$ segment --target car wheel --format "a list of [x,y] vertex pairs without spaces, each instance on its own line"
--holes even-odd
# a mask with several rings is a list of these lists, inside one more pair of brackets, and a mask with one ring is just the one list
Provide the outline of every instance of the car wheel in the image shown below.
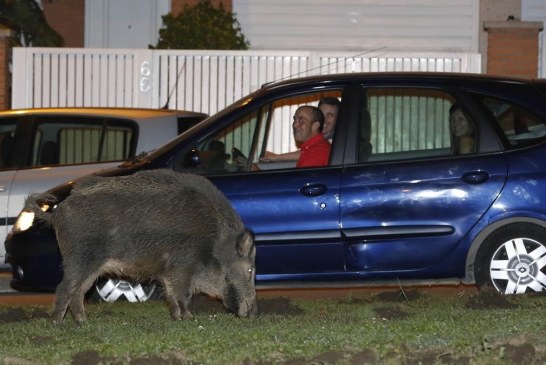
[[517,223],[502,227],[493,232],[484,242],[477,254],[475,264],[475,277],[478,288],[489,286],[504,294],[518,294],[543,291],[546,287],[546,228],[531,223]]
[[117,278],[99,278],[90,290],[88,294],[88,299],[92,302],[98,302],[102,301],[107,302],[114,302],[120,300],[125,300],[129,302],[142,302],[153,299],[159,299],[159,288],[157,282],[132,282]]

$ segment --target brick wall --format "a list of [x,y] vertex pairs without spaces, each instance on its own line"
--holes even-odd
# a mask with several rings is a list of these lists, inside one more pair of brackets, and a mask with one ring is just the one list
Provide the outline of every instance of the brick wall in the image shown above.
[[504,22],[486,22],[484,27],[488,33],[487,58],[488,60],[486,73],[492,75],[499,75],[521,77],[528,77],[532,78],[537,77],[538,71],[538,60],[539,42],[538,35],[542,28],[542,22],[524,22],[516,20],[509,20]]
[[12,35],[11,31],[3,29],[0,32],[0,110],[5,110],[10,109],[11,105],[10,80],[9,64],[10,56],[11,49],[9,43],[9,39]]
[[85,17],[85,0],[56,0],[54,1],[42,1],[43,8],[45,16],[50,26],[63,37],[65,47],[84,47]]

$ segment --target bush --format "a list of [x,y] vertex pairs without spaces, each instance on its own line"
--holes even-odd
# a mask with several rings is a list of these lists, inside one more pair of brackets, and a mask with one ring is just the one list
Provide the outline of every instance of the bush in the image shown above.
[[242,33],[240,25],[236,18],[234,13],[225,11],[221,3],[218,8],[212,5],[210,0],[199,1],[195,6],[185,5],[183,11],[175,16],[170,13],[162,17],[163,21],[163,26],[159,32],[159,40],[155,47],[150,45],[149,47],[153,49],[211,49],[234,50],[245,50],[249,48],[249,43]]

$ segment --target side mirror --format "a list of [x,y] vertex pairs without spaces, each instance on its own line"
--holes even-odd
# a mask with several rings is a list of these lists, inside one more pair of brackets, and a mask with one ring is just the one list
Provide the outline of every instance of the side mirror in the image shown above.
[[191,150],[186,153],[184,160],[184,165],[187,167],[198,167],[201,163],[200,157],[199,154],[199,150],[196,148],[192,148]]

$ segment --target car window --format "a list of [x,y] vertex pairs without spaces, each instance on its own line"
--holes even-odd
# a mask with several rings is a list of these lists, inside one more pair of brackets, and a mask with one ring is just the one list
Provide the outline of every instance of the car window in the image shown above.
[[204,116],[197,116],[193,117],[183,116],[184,117],[179,117],[177,120],[178,134],[180,134],[184,132],[194,126],[200,122],[204,119]]
[[16,122],[11,123],[2,123],[0,126],[0,169],[4,169],[12,167],[12,158],[13,140],[16,127]]
[[546,121],[540,118],[531,111],[527,109],[504,100],[489,97],[485,97],[481,99],[483,103],[492,114],[500,129],[504,134],[510,146],[516,147],[523,146],[540,142],[544,140],[546,135]]
[[32,160],[32,166],[76,164],[104,162],[125,160],[130,156],[134,131],[132,126],[110,125],[102,121],[93,121],[73,123],[67,122],[48,122],[38,122],[34,138]]
[[[376,162],[426,158],[473,153],[477,151],[477,129],[476,124],[461,104],[457,103],[451,95],[441,90],[414,88],[371,88],[365,90],[357,136],[359,139],[358,162]],[[466,121],[465,127],[458,126]]]
[[268,151],[277,154],[283,154],[298,151],[292,131],[292,119],[297,108],[304,105],[317,106],[320,100],[327,96],[341,99],[341,91],[337,90],[301,94],[272,101],[255,108],[235,120],[226,127],[204,139],[195,146],[194,151],[199,162],[197,166],[191,166],[195,159],[185,157],[183,164],[185,168],[202,174],[295,168],[297,158],[274,162],[264,162],[259,159]]

